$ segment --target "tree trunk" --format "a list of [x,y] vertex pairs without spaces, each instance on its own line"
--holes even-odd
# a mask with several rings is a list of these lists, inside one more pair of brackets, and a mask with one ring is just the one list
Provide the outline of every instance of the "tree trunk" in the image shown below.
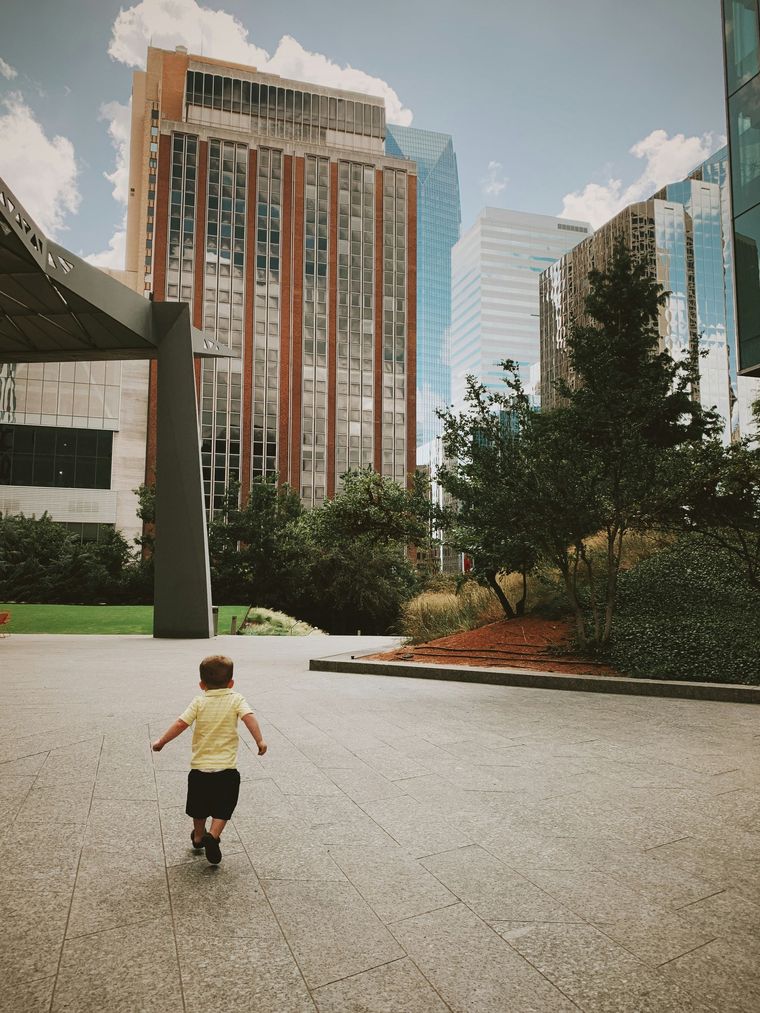
[[579,644],[583,647],[587,646],[587,639],[585,625],[585,618],[576,594],[577,558],[573,572],[567,560],[560,567],[563,577],[567,598],[574,612],[576,627],[576,632]]
[[507,617],[511,619],[515,617],[515,612],[501,587],[498,582],[496,571],[490,570],[485,573],[486,580],[498,599]]
[[579,552],[588,573],[590,595],[594,628],[594,641],[597,646],[600,644],[601,632],[601,627],[599,611],[596,596],[596,591],[593,568],[593,561],[588,557],[585,546],[582,543]]
[[524,615],[527,596],[527,571],[522,569],[522,595],[516,606],[516,615],[519,617]]
[[608,573],[604,631],[601,642],[601,647],[606,647],[610,640],[616,604],[617,582],[622,552],[622,545],[625,532],[625,528],[621,526],[619,530],[613,529],[608,535]]

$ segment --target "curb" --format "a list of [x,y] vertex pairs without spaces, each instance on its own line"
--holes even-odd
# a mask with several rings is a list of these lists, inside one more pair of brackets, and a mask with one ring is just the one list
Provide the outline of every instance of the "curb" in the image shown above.
[[760,704],[760,687],[706,683],[640,679],[587,675],[571,675],[513,668],[505,669],[464,666],[435,666],[403,662],[356,660],[355,654],[343,654],[310,660],[309,671],[352,673],[517,687],[674,698],[750,704]]

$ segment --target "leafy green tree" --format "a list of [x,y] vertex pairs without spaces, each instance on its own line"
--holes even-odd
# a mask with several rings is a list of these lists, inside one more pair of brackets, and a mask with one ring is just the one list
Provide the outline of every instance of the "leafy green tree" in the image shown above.
[[317,626],[334,633],[385,632],[398,620],[402,604],[415,593],[419,586],[415,569],[409,558],[409,545],[426,546],[431,525],[432,509],[424,476],[416,475],[409,490],[369,469],[347,472],[341,478],[341,487],[335,498],[306,513],[302,524],[310,545],[310,589],[306,617]]
[[681,531],[694,533],[729,554],[744,571],[751,586],[760,590],[760,448],[749,439],[727,446],[716,439],[682,449],[677,458],[677,469],[671,482],[663,488],[664,519]]
[[592,269],[585,311],[591,323],[572,327],[568,340],[568,355],[575,383],[559,382],[557,390],[564,400],[562,424],[571,453],[593,482],[593,504],[606,545],[600,564],[584,549],[590,581],[594,584],[591,597],[594,626],[592,643],[606,648],[612,631],[623,541],[628,531],[645,529],[654,523],[660,487],[667,478],[672,448],[697,442],[714,431],[718,421],[714,413],[704,412],[692,393],[696,382],[693,357],[678,361],[659,346],[658,313],[667,296],[660,285],[650,277],[644,264],[619,243],[605,272]]
[[209,546],[214,594],[219,601],[244,601],[287,611],[297,605],[302,596],[308,564],[308,554],[303,531],[299,522],[304,511],[298,494],[287,485],[278,485],[275,479],[257,479],[252,483],[245,505],[239,505],[239,486],[236,482],[228,487],[223,508],[209,523]]
[[567,601],[573,613],[578,643],[584,647],[589,645],[584,587],[589,587],[592,606],[594,642],[599,642],[600,630],[593,560],[589,542],[602,526],[603,518],[599,493],[599,462],[577,438],[574,418],[567,408],[561,407],[546,413],[533,413],[524,435],[524,451],[527,462],[521,496],[526,505],[530,532],[539,556],[560,572]]
[[0,517],[0,599],[10,602],[37,602],[44,603],[57,601],[57,586],[59,575],[59,563],[68,535],[64,528],[53,521],[45,512],[40,518],[27,517],[22,514]]
[[374,545],[426,545],[430,535],[432,511],[427,478],[421,473],[415,472],[409,490],[369,468],[348,471],[341,476],[341,487],[336,496],[310,513],[311,527],[320,544],[343,544],[353,538],[367,539]]
[[[442,469],[442,482],[457,502],[453,533],[457,546],[473,554],[476,567],[495,591],[497,572],[527,572],[538,556],[560,569],[581,646],[607,648],[612,630],[623,544],[627,531],[646,529],[656,524],[661,487],[668,482],[676,447],[697,443],[717,426],[715,415],[704,411],[692,395],[696,380],[693,357],[677,362],[659,345],[658,314],[666,293],[620,243],[605,271],[592,270],[586,308],[587,324],[571,327],[567,349],[574,382],[559,382],[560,405],[552,411],[531,412],[513,362],[504,362],[506,393],[492,394],[471,382],[468,395],[468,411],[457,416],[444,413],[446,451],[455,463]],[[605,546],[601,553],[592,548],[599,533]]]
[[[599,529],[601,522],[596,493],[597,477],[586,450],[577,441],[567,408],[541,414],[532,410],[521,383],[517,365],[511,360],[503,361],[505,393],[489,391],[469,377],[466,398],[468,410],[463,413],[444,412],[444,445],[448,462],[439,472],[439,479],[454,501],[447,522],[447,540],[472,557],[475,577],[489,585],[499,599],[508,618],[523,613],[529,573],[539,559],[546,560],[560,571],[568,601],[573,611],[579,640],[586,641],[586,613],[578,579],[586,575],[590,558],[585,542]],[[498,574],[522,573],[523,585],[522,597],[513,607],[498,583]]]
[[130,559],[129,546],[119,531],[102,531],[99,543],[83,542],[62,525],[54,522],[46,512],[39,519],[19,515],[0,518],[0,600],[48,603],[88,603],[119,600],[124,573]]
[[143,523],[143,532],[135,539],[135,543],[140,547],[143,558],[152,557],[155,541],[155,485],[143,483],[132,492],[138,496],[137,516]]
[[[526,457],[525,432],[531,408],[522,387],[516,362],[505,360],[502,364],[505,374],[506,393],[491,391],[468,375],[464,411],[457,413],[449,410],[439,413],[443,423],[444,464],[438,471],[438,480],[451,499],[451,504],[442,517],[447,543],[453,548],[470,556],[473,562],[472,577],[491,587],[508,618],[523,614],[527,595],[527,577],[537,560],[537,545],[526,494],[528,486],[526,473],[531,463]],[[513,607],[497,578],[513,572],[522,574],[522,595]]]

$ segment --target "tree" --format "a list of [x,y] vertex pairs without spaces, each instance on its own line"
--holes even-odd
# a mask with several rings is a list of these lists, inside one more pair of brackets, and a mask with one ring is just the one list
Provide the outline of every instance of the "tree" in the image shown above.
[[311,513],[312,528],[321,544],[342,544],[354,538],[368,539],[374,545],[423,545],[427,543],[431,525],[432,509],[426,477],[420,471],[413,474],[411,488],[406,488],[369,468],[346,471],[340,478],[341,486],[336,496]]
[[751,586],[760,589],[760,450],[749,438],[726,447],[717,439],[684,448],[677,458],[677,478],[663,489],[664,519],[678,530],[694,533],[727,551],[743,569]]
[[22,514],[0,517],[0,599],[5,601],[54,602],[58,600],[59,562],[68,534],[62,526],[55,523],[46,512],[39,518],[27,517]]
[[241,600],[278,609],[291,610],[303,595],[308,567],[308,552],[300,522],[304,509],[297,493],[288,485],[278,485],[275,478],[256,478],[252,483],[245,506],[239,506],[239,483],[232,483],[227,490],[223,507],[209,523],[209,549],[214,593],[218,600],[230,602]]
[[[716,415],[704,411],[693,396],[695,378],[693,357],[677,362],[659,346],[658,313],[666,294],[622,245],[618,245],[606,271],[590,271],[590,291],[586,303],[587,324],[571,327],[567,350],[575,384],[559,382],[560,407],[541,413],[531,410],[513,362],[504,362],[506,393],[491,393],[471,382],[468,411],[459,415],[444,413],[446,452],[455,462],[444,467],[440,480],[457,502],[453,534],[460,548],[473,553],[476,567],[496,592],[498,572],[527,572],[538,556],[558,568],[575,618],[577,639],[583,647],[607,648],[612,631],[622,550],[627,531],[647,529],[656,523],[661,489],[668,482],[676,447],[697,443],[717,427]],[[600,532],[605,546],[601,554],[592,548]]]
[[311,598],[307,605],[309,621],[332,633],[352,633],[359,629],[368,632],[384,633],[397,621],[402,604],[414,594],[418,586],[415,570],[407,555],[410,544],[426,546],[431,523],[432,509],[423,475],[416,475],[409,490],[367,468],[348,472],[341,476],[341,487],[334,499],[306,513],[302,522],[310,547],[310,576]]
[[[489,391],[472,376],[468,376],[464,412],[442,411],[444,463],[438,472],[438,480],[452,501],[442,518],[447,542],[458,551],[468,554],[473,562],[472,574],[479,582],[487,584],[496,595],[508,619],[523,614],[527,595],[527,576],[537,561],[537,545],[530,518],[530,507],[526,497],[526,470],[530,465],[525,453],[525,431],[529,421],[530,405],[522,387],[517,364],[510,360],[502,362],[507,393]],[[522,596],[513,607],[499,582],[499,575],[513,572],[522,574]]]
[[99,542],[82,542],[78,535],[72,534],[61,524],[54,522],[46,512],[39,518],[17,515],[0,518],[0,600],[48,603],[88,603],[118,600],[126,568],[130,559],[129,545],[117,530],[102,530]]
[[[642,530],[654,524],[660,485],[666,478],[673,449],[702,439],[716,430],[717,415],[704,411],[692,395],[696,381],[693,358],[675,361],[667,350],[659,348],[658,310],[667,297],[661,286],[649,276],[645,264],[619,243],[606,270],[589,272],[590,289],[585,308],[591,323],[572,327],[568,340],[569,362],[577,382],[574,387],[563,381],[556,386],[564,401],[562,427],[580,466],[593,481],[593,498],[606,546],[600,566],[589,556],[585,542],[580,552],[589,574],[594,629],[591,642],[605,648],[612,630],[622,549],[626,532],[635,529]],[[595,570],[598,566],[601,588],[597,599]]]

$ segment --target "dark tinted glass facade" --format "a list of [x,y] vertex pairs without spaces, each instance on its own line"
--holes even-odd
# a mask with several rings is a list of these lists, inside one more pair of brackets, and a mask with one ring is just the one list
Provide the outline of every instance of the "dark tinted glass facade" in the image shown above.
[[760,13],[757,0],[723,0],[726,84],[733,214],[739,372],[751,375],[760,375],[760,258],[758,251],[760,232]]
[[36,426],[0,425],[0,485],[102,489],[109,489],[111,485],[112,432],[90,429],[76,429]]

